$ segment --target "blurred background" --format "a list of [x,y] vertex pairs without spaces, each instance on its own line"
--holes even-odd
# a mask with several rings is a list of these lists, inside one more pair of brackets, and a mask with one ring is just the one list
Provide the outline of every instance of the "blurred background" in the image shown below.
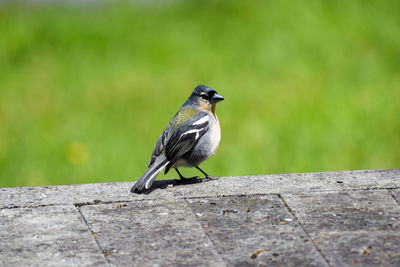
[[[169,121],[197,85],[204,84],[216,89],[225,99],[216,110],[221,122],[222,138],[218,153],[202,165],[203,169],[216,176],[225,176],[363,169],[400,168],[400,1],[335,0],[298,2],[294,1],[133,1],[126,2],[104,1],[97,3],[81,0],[55,5],[53,1],[1,1],[0,8],[0,187],[29,186],[137,180],[145,170],[155,143]],[[165,176],[161,173],[158,179],[176,179],[175,171]],[[183,169],[183,175],[199,175],[197,170]]]

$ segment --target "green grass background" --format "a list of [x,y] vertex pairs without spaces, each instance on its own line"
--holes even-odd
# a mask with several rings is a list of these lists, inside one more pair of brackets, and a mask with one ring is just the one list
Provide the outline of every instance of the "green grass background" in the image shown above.
[[[331,1],[174,1],[146,1],[101,5],[1,5],[0,10],[0,187],[123,181],[136,181],[145,170],[155,142],[171,118],[198,84],[205,84],[215,89],[226,98],[217,108],[222,130],[222,138],[218,153],[202,165],[211,175],[224,176],[361,169],[399,168],[400,158],[400,1],[335,0]],[[198,174],[196,170],[185,169],[184,175]],[[159,178],[175,178],[175,171]]]

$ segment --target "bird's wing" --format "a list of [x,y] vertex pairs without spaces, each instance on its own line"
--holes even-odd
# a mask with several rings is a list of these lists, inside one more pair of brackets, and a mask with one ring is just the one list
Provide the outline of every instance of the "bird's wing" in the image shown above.
[[152,153],[151,158],[149,165],[149,167],[155,162],[157,157],[162,153],[168,140],[170,136],[169,126],[163,132],[159,138],[156,144]]
[[[174,142],[178,141],[176,140],[178,132],[183,133],[184,128],[189,126],[205,116],[207,116],[207,113],[197,110],[188,108],[182,108],[172,119],[167,127],[160,136],[156,144],[152,153],[150,162],[148,166],[150,167],[156,160],[156,158],[162,154],[166,148],[167,144],[172,136],[174,136]],[[192,118],[191,120],[187,120],[187,118]],[[198,127],[198,124],[195,124],[195,127]]]
[[173,163],[192,148],[196,145],[200,138],[208,131],[209,125],[209,115],[205,112],[199,112],[198,114],[175,129],[170,137],[167,142],[165,149],[166,158]]

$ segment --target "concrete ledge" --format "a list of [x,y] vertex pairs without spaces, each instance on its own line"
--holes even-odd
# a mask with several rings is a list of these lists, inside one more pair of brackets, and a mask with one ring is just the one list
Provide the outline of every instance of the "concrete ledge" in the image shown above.
[[63,186],[30,187],[14,188],[0,188],[0,208],[25,207],[47,205],[55,205],[85,203],[111,202],[141,200],[204,197],[223,196],[269,194],[294,193],[298,192],[303,193],[321,191],[359,190],[378,189],[387,189],[400,188],[400,169],[390,170],[371,170],[353,171],[287,174],[228,177],[222,177],[217,180],[201,183],[176,186],[176,180],[165,180],[155,181],[153,185],[154,190],[148,194],[130,194],[129,191],[134,182],[86,184]]
[[0,188],[0,265],[115,265],[128,266],[183,265],[196,266],[291,265],[323,266],[370,265],[400,266],[400,169],[317,173],[228,177],[202,183],[179,185],[174,181],[156,181],[152,193],[139,195],[128,193],[132,183],[86,184],[82,185],[16,188]]

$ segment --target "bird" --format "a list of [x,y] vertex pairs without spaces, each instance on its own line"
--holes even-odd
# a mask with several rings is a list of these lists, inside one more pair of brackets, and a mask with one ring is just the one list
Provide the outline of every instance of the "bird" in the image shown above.
[[216,153],[221,137],[221,133],[219,121],[216,112],[216,104],[224,99],[216,90],[204,85],[199,85],[193,91],[187,100],[171,120],[166,128],[160,136],[155,146],[151,156],[150,162],[146,171],[134,185],[130,192],[133,193],[142,193],[150,189],[153,182],[159,173],[165,168],[164,174],[167,174],[171,168],[175,169],[181,181],[197,180],[197,176],[188,178],[184,177],[177,168],[180,167],[194,167],[203,173],[206,179],[214,178],[210,176],[199,167],[200,164]]

